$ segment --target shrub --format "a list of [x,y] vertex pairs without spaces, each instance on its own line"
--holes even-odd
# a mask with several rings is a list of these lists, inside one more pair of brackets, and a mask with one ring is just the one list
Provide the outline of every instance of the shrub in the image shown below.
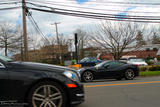
[[153,65],[155,63],[152,61],[147,60],[146,63],[149,65]]
[[158,51],[158,49],[157,48],[153,48],[153,51]]
[[149,71],[159,71],[160,69],[160,65],[155,65],[157,66],[153,66],[149,67]]
[[149,69],[146,67],[140,67],[140,71],[147,71]]

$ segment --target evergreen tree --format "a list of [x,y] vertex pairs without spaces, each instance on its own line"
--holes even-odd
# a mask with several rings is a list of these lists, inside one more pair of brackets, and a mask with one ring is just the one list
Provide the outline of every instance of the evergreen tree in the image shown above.
[[139,45],[140,46],[141,45],[145,45],[146,43],[144,39],[143,38],[143,33],[140,31],[138,31],[137,37],[136,40],[137,47]]
[[160,37],[156,34],[158,33],[154,32],[152,40],[152,44],[160,44]]

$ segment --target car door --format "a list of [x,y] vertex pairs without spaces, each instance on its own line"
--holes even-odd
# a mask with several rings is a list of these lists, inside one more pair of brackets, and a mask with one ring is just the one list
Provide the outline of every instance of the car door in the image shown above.
[[18,68],[18,69],[15,67],[11,68],[9,68],[9,72],[10,72],[9,74],[10,86],[12,90],[10,92],[11,96],[11,100],[15,100],[19,102],[20,102],[24,99],[22,99],[25,94],[25,93],[27,89],[27,87],[26,87],[29,82],[32,81],[32,73],[28,70],[24,68]]
[[119,71],[119,67],[123,64],[121,62],[117,61],[111,61],[103,65],[103,67],[102,67],[100,72],[101,72],[103,76],[101,77],[108,78],[112,78],[120,75],[122,73]]
[[108,73],[110,73],[108,69],[108,67],[109,67],[111,62],[107,62],[105,63],[101,66],[100,67],[96,67],[96,72],[97,78],[107,78],[111,75]]
[[1,61],[0,63],[0,101],[8,101],[10,96],[9,94],[10,88],[9,79],[9,75],[7,69]]

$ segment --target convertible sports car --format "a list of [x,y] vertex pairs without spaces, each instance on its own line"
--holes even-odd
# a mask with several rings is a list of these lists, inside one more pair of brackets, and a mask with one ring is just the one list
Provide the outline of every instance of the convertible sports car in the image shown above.
[[135,77],[139,75],[139,70],[138,66],[131,64],[127,64],[126,62],[116,61],[105,61],[93,67],[89,67],[80,69],[77,71],[80,72],[81,77],[81,81],[84,82],[89,82],[95,79],[113,78],[117,79],[118,80],[122,80],[120,79],[124,78],[128,80],[132,80]]
[[36,63],[28,62],[15,62],[10,59],[6,57],[0,56],[0,106],[3,107],[12,107],[12,106],[16,107],[23,106],[23,105],[29,107],[68,107],[71,105],[79,104],[83,102],[84,100],[84,91],[83,87],[84,86],[79,83],[80,79],[78,75],[79,75],[75,70],[59,66],[55,66],[53,65]]

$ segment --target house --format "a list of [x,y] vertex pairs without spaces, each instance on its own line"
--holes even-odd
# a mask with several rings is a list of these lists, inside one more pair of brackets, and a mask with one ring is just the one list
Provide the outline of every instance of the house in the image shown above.
[[[143,45],[140,47],[133,50],[134,49],[130,50],[132,49],[126,49],[124,52],[124,56],[127,56],[125,57],[130,56],[134,56],[138,58],[145,58],[150,57],[151,58],[158,57],[156,58],[160,57],[160,44],[152,44],[148,45]],[[107,53],[102,54],[101,58],[104,59],[113,60],[114,59],[112,55],[112,54],[105,52]]]

